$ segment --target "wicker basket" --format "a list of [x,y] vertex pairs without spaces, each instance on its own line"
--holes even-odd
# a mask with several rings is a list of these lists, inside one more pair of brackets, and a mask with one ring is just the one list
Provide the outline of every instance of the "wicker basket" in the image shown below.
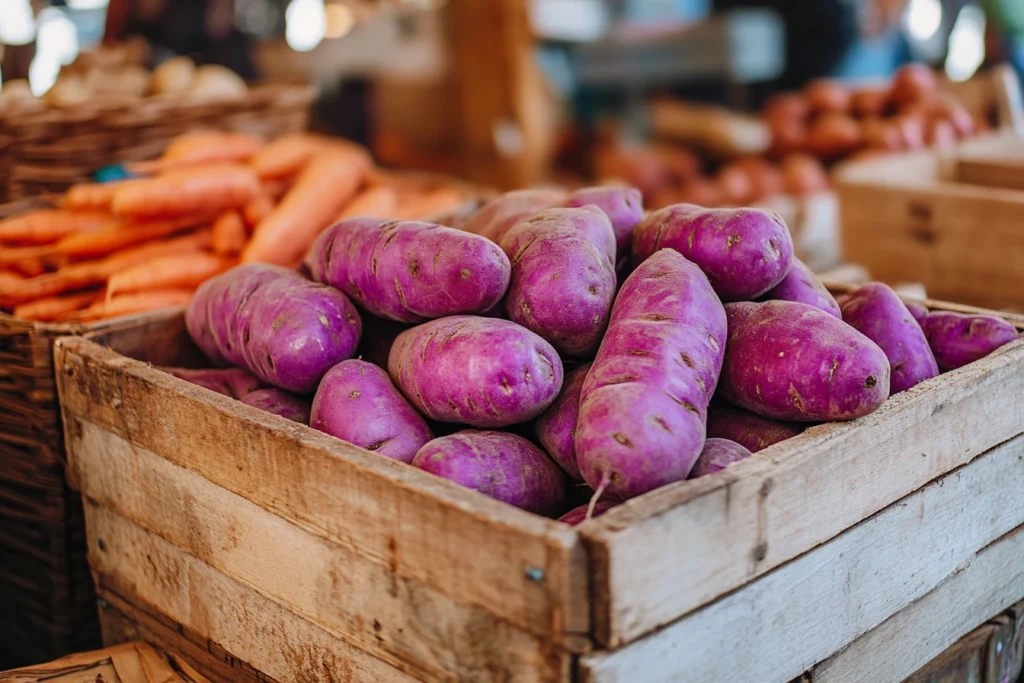
[[54,107],[36,103],[0,112],[0,199],[7,201],[48,193],[60,192],[75,183],[88,181],[96,169],[128,161],[139,161],[157,156],[174,136],[195,128],[211,128],[250,132],[270,137],[306,129],[310,106],[315,97],[315,89],[309,85],[274,84],[253,87],[244,98],[212,102],[155,97],[139,101],[106,100],[71,108]]

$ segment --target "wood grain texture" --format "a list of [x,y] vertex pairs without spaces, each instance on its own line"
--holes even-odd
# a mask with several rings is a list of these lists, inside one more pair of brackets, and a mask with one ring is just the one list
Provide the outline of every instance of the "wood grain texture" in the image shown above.
[[[813,683],[870,683],[876,681],[902,681],[955,644],[962,636],[1024,597],[1024,528],[1019,527],[980,551],[963,570],[814,668],[811,673]],[[1016,469],[1023,467],[1018,460]]]
[[[1024,294],[1018,284],[1024,279],[1024,261],[1018,258],[1006,258],[1006,254],[1024,252],[1024,191],[956,182],[953,176],[958,156],[932,151],[851,165],[838,175],[836,189],[840,199],[843,257],[866,267],[877,279],[892,283],[910,281],[923,283],[931,295],[948,300],[998,309],[1024,311]],[[966,143],[958,154],[975,160],[986,156],[1024,155],[1024,140],[995,136]]]
[[103,542],[103,550],[90,553],[90,560],[95,570],[114,591],[152,608],[210,639],[259,670],[278,680],[332,683],[337,680],[374,682],[384,681],[411,682],[418,678],[345,644],[331,634],[300,618],[119,515],[86,501],[85,509],[91,547]]
[[[388,567],[397,579],[409,579],[434,588],[460,604],[478,607],[532,635],[545,638],[566,649],[585,650],[589,622],[585,557],[577,534],[569,527],[516,509],[410,467],[351,446],[339,440],[189,384],[88,341],[63,339],[56,350],[64,418],[72,425],[80,417],[166,459],[335,544]],[[72,470],[81,471],[72,452]]]
[[[1006,443],[901,500],[830,541],[668,627],[613,652],[589,654],[580,659],[583,683],[661,683],[671,681],[788,681],[840,650],[958,573],[974,561],[979,550],[1024,523],[1024,499],[1018,494],[1024,486],[1024,435]],[[845,506],[847,501],[837,497],[831,507]],[[826,508],[812,508],[824,514]]]
[[475,607],[457,604],[435,589],[394,575],[387,563],[374,561],[308,532],[211,483],[201,477],[88,422],[79,422],[69,443],[78,458],[83,493],[88,499],[129,519],[289,611],[333,633],[342,641],[396,666],[409,663],[430,680],[475,681],[501,681],[559,680],[568,676],[569,654]]
[[656,629],[810,550],[942,475],[966,463],[984,451],[1024,431],[1024,341],[1015,342],[983,360],[921,384],[887,401],[879,411],[853,422],[825,424],[764,450],[716,475],[671,485],[629,502],[579,527],[588,545],[593,565],[594,626],[596,640],[605,647],[616,648]]
[[141,600],[134,597],[125,598],[113,592],[110,586],[104,583],[102,577],[98,577],[97,593],[99,597],[99,611],[104,643],[112,644],[124,643],[140,640],[176,653],[213,683],[278,683],[226,651],[219,645],[163,615],[155,611],[146,611]]
[[132,642],[96,651],[73,654],[51,662],[0,673],[0,683],[78,683],[92,682],[115,683],[211,683],[177,656],[159,651],[144,643]]

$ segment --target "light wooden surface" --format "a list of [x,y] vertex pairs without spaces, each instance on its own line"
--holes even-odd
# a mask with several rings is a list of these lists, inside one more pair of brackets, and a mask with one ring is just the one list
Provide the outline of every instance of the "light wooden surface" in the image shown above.
[[837,654],[814,667],[811,673],[812,683],[870,683],[876,681],[902,681],[940,655],[963,635],[1024,597],[1024,528],[1019,527],[980,551],[964,569],[920,599],[859,638]]
[[962,183],[1024,191],[1024,155],[1003,157],[999,156],[974,158],[966,155],[957,160],[956,173],[956,180]]
[[[338,576],[338,600],[349,599],[344,584],[385,591],[368,595],[363,603],[350,603],[348,611],[321,617],[338,620],[348,641],[397,658],[408,657],[407,666],[428,671],[443,665],[429,642],[398,634],[403,624],[423,620],[475,628],[490,635],[472,640],[461,655],[467,668],[486,668],[497,650],[514,670],[524,647],[534,647],[531,656],[545,658],[540,672],[560,673],[568,669],[570,652],[587,650],[588,618],[586,558],[577,534],[569,527],[518,510],[422,472],[188,384],[96,344],[80,339],[62,341],[57,354],[67,438],[74,444],[91,434],[86,424],[160,457],[248,502],[305,535],[298,536],[347,569]],[[179,317],[106,341],[143,352],[148,362],[174,363],[173,350],[187,347]],[[373,633],[373,604],[389,591],[421,600],[390,599],[398,615],[381,634]],[[86,450],[72,446],[70,460],[72,479],[82,486]],[[472,647],[488,655],[471,662]],[[207,523],[192,515],[197,530]]]
[[[386,562],[376,562],[297,527],[201,477],[86,421],[78,422],[72,447],[78,455],[81,487],[91,501],[135,523],[289,611],[336,635],[341,644],[352,646],[401,668],[405,662],[418,665],[413,673],[431,680],[487,680],[493,676],[523,682],[534,676],[554,681],[567,670],[568,657],[543,641],[475,607],[455,603],[437,590],[395,575]],[[94,532],[91,541],[94,554],[100,542],[109,549],[111,542]]]
[[259,670],[280,681],[332,682],[338,680],[372,683],[383,681],[410,683],[418,679],[356,648],[347,647],[334,635],[297,616],[110,510],[86,502],[85,510],[91,545],[103,540],[105,550],[89,554],[94,569],[117,594],[130,597],[132,602],[151,606],[187,628],[198,631]]
[[804,553],[943,474],[972,460],[976,455],[1024,431],[1024,341],[1017,341],[983,360],[921,384],[887,401],[879,411],[853,422],[824,424],[765,450],[715,475],[671,485],[629,502],[580,527],[591,552],[595,637],[604,647],[618,647],[660,627]]
[[[1024,435],[1002,445],[891,506],[834,539],[680,621],[615,652],[586,655],[580,659],[584,683],[666,683],[670,681],[749,681],[785,683],[834,653],[967,568],[975,560],[978,551],[1024,523],[1024,466]],[[831,506],[845,506],[848,501],[836,497]],[[1020,577],[1020,569],[1014,566],[1010,577]]]
[[1010,155],[1024,160],[1024,141],[1000,135],[965,143],[960,151],[925,152],[850,165],[837,176],[843,258],[866,266],[877,279],[891,283],[907,281],[921,282],[933,297],[991,308],[1024,311],[1024,259],[1007,257],[1024,252],[1024,191],[955,181],[957,159],[1002,158]]
[[175,655],[159,651],[144,643],[134,642],[91,652],[73,654],[51,662],[0,673],[0,682],[9,683],[116,683],[209,683],[206,679]]

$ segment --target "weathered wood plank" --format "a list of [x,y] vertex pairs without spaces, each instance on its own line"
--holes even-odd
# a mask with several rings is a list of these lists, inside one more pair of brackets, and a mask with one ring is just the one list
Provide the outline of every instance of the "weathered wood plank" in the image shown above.
[[[963,570],[914,603],[899,612],[812,670],[812,683],[871,683],[877,681],[902,681],[950,647],[963,635],[1024,597],[1024,528],[1017,529],[980,551]],[[1021,465],[1019,461],[1013,465],[1019,469]]]
[[[339,440],[189,384],[88,341],[60,340],[56,349],[60,390],[66,423],[74,426],[77,417],[86,419],[330,541],[390,567],[396,578],[414,580],[437,589],[459,604],[477,606],[531,634],[576,651],[586,650],[589,620],[586,558],[577,533],[569,527],[516,509],[410,467],[351,446]],[[80,470],[71,452],[72,470]]]
[[111,509],[297,615],[337,634],[342,641],[387,661],[411,663],[435,680],[484,681],[559,681],[569,677],[570,655],[476,607],[458,604],[431,587],[394,575],[387,563],[369,559],[308,532],[193,473],[88,422],[79,421],[69,441],[79,463],[81,490],[90,500]]
[[[1024,497],[1018,495],[1024,486],[1024,437],[1018,437],[907,497],[837,537],[691,615],[617,651],[581,657],[582,680],[586,683],[661,683],[671,681],[788,681],[830,656],[967,567],[980,549],[1024,523]],[[846,500],[836,497],[830,506],[846,506]]]
[[716,475],[669,486],[624,504],[579,527],[592,553],[595,637],[604,647],[619,647],[674,620],[820,544],[931,481],[1024,430],[1024,341],[1019,341],[974,364],[923,383],[893,398],[875,413],[852,422],[821,425],[763,451]]
[[344,643],[332,634],[300,618],[117,514],[87,501],[86,516],[90,547],[90,559],[95,571],[118,593],[131,596],[217,643],[233,654],[276,679],[331,683],[340,680],[368,682],[423,680],[422,672],[402,670]]

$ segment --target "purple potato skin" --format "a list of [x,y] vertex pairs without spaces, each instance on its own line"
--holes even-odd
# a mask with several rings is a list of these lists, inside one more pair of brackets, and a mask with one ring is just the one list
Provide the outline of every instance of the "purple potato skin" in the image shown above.
[[752,455],[750,450],[738,443],[726,439],[716,438],[707,438],[703,449],[688,478],[692,479],[723,470],[729,465]]
[[[576,526],[588,520],[586,516],[589,508],[589,502],[572,509],[557,519],[562,522],[571,526]],[[618,501],[601,501],[595,503],[591,518],[592,519],[596,518],[620,504]]]
[[932,311],[923,319],[922,327],[939,367],[942,371],[951,371],[983,358],[1002,346],[1019,338],[1016,328],[1005,320],[991,316],[962,314],[943,311]]
[[503,432],[467,430],[430,441],[419,450],[412,461],[413,466],[522,509],[548,517],[554,517],[564,512],[566,497],[566,482],[562,471],[539,449],[523,437]]
[[251,392],[240,399],[243,403],[259,409],[305,425],[310,423],[310,402],[306,399],[276,388],[265,388]]
[[459,229],[487,238],[498,245],[512,227],[521,220],[539,211],[560,205],[567,200],[567,193],[561,189],[535,188],[508,192],[490,201],[467,219]]
[[689,204],[677,204],[652,212],[636,227],[633,237],[634,264],[640,264],[660,249],[667,248],[676,250],[703,270],[722,302],[754,300],[779,284],[790,270],[794,252],[790,233],[784,221],[774,212],[751,208],[709,209]]
[[336,287],[348,295],[363,309],[375,315],[400,322],[415,323],[451,315],[484,312],[499,302],[508,287],[511,269],[508,258],[494,243],[475,235],[448,227],[417,221],[390,221],[361,217],[342,221],[323,232],[314,244],[309,266],[314,280]]
[[337,363],[352,356],[357,347],[361,333],[361,321],[355,308],[344,294],[332,288],[304,280],[292,271],[254,263],[239,266],[204,283],[205,295],[192,301],[186,311],[186,323],[193,339],[211,359],[220,359],[248,370],[268,384],[299,394],[312,393],[325,373]]
[[838,318],[842,318],[841,307],[833,296],[807,266],[801,261],[794,257],[789,272],[777,286],[764,295],[765,300],[780,300],[804,303],[820,309]]
[[726,304],[729,336],[719,389],[721,396],[730,403],[771,419],[796,422],[811,422],[849,420],[868,414],[879,408],[889,395],[889,363],[884,353],[875,343],[840,320],[807,304],[784,301],[769,301],[760,303],[744,302]]
[[535,422],[535,433],[537,440],[554,461],[564,470],[571,481],[576,482],[583,481],[577,461],[575,439],[582,387],[591,366],[586,364],[567,373],[560,394],[553,404]]
[[368,362],[352,359],[338,364],[324,376],[313,400],[310,426],[345,441],[392,459],[410,463],[418,450],[433,437],[424,420],[397,390],[384,370]]
[[929,315],[929,310],[927,307],[920,303],[912,301],[905,301],[903,302],[913,318],[920,325],[926,316]]
[[754,453],[780,442],[798,435],[802,432],[802,428],[796,425],[775,421],[738,408],[722,405],[714,405],[709,408],[707,423],[707,435],[709,439],[714,438],[729,440],[737,443]]
[[725,311],[702,271],[675,251],[665,249],[643,262],[624,283],[613,309],[609,326],[583,387],[576,436],[576,455],[582,476],[590,487],[619,499],[627,499],[686,478],[704,445],[707,408],[719,377],[727,335]]
[[238,399],[263,387],[263,382],[247,371],[237,368],[211,369],[194,369],[165,367],[160,369],[167,373],[184,380],[223,395]]
[[510,321],[472,316],[452,316],[420,325],[400,334],[392,347],[388,363],[389,375],[408,400],[427,418],[434,421],[464,423],[477,428],[505,427],[531,420],[544,411],[557,397],[563,383],[563,367],[555,349],[538,335]]
[[[596,350],[607,323],[615,296],[616,284],[613,262],[595,242],[603,235],[610,250],[614,253],[614,237],[606,215],[591,207],[580,209],[548,209],[520,222],[507,233],[501,244],[512,264],[512,276],[505,302],[507,314],[512,321],[536,333],[548,341],[564,356],[591,357]],[[594,241],[589,237],[596,232]]]
[[641,191],[631,187],[598,186],[579,189],[572,193],[566,203],[565,207],[574,208],[592,205],[604,212],[610,220],[614,233],[617,251],[628,250],[631,244],[633,231],[643,217],[643,205]]
[[842,306],[843,320],[877,344],[886,355],[890,364],[890,395],[899,393],[939,374],[939,368],[922,329],[903,302],[893,290],[883,283],[873,282],[858,288]]

